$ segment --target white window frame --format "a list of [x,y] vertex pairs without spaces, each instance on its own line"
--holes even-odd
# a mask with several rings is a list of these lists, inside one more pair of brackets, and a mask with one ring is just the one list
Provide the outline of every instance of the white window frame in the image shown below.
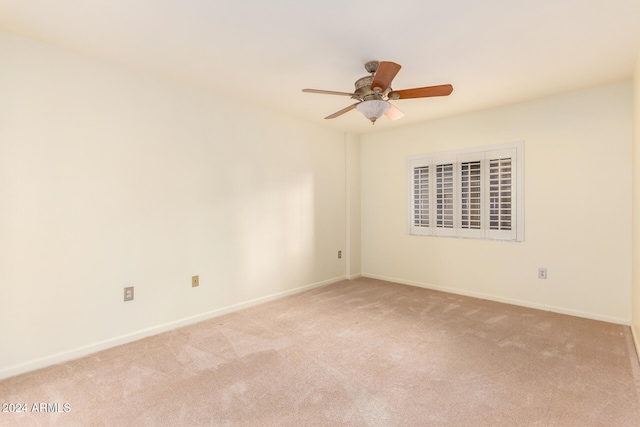
[[[443,152],[415,155],[407,158],[408,193],[408,234],[513,241],[524,241],[524,141]],[[479,227],[476,221],[464,225],[463,214],[467,215],[472,206],[463,206],[462,200],[463,188],[472,188],[464,185],[462,166],[474,162],[473,168],[480,164],[480,176],[479,181],[474,168],[473,177],[473,196],[477,196],[479,182],[480,218]],[[491,161],[504,163],[502,179],[508,181],[491,182]],[[453,183],[449,182],[449,176],[439,176],[436,169],[443,165],[453,165]],[[428,178],[428,186],[424,184],[421,192],[416,193],[414,174],[417,168],[422,178]],[[500,196],[495,194],[499,187],[507,191],[507,203],[496,203]],[[506,225],[499,226],[511,229],[495,229],[495,221],[500,217],[506,220]],[[423,209],[419,213],[416,209],[416,197]],[[503,215],[501,211],[496,211],[501,207],[511,213]],[[453,222],[449,216],[443,219],[440,215],[448,215],[453,213]],[[416,221],[416,215],[421,215],[422,221]],[[453,201],[451,198],[449,189],[453,189]]]

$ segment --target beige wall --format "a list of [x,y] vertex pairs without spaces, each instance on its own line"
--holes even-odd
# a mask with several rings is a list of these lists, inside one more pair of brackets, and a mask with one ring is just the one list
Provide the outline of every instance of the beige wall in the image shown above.
[[639,54],[635,70],[633,89],[634,87],[633,134],[633,256],[632,260],[633,270],[632,307],[632,328],[637,349],[640,350],[640,56]]
[[[337,250],[345,251],[346,208],[345,145],[344,134],[98,61],[0,32],[0,284],[0,378],[163,330],[260,299],[345,277],[345,259],[337,260]],[[135,285],[135,301],[123,303],[123,287]],[[192,290],[190,276],[200,275],[200,287]]]
[[[624,82],[519,104],[430,122],[406,128],[362,136],[362,269],[364,275],[622,323],[630,323],[631,265],[631,173],[632,83]],[[518,243],[407,235],[407,190],[406,157],[411,155],[510,142],[525,141],[525,242]],[[537,267],[548,267],[548,280],[537,279]]]

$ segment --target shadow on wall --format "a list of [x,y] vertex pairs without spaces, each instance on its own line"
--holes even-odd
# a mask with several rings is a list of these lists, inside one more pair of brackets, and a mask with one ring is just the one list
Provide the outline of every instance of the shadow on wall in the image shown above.
[[300,175],[295,179],[274,183],[265,183],[259,172],[250,166],[237,171],[253,190],[248,192],[239,191],[235,194],[246,194],[235,199],[229,211],[233,217],[229,219],[235,229],[234,250],[235,256],[231,257],[237,263],[234,280],[238,285],[234,299],[244,300],[252,295],[256,295],[256,289],[272,286],[277,286],[268,292],[285,291],[289,283],[308,283],[314,279],[308,276],[313,270],[316,241],[314,178],[310,173]]

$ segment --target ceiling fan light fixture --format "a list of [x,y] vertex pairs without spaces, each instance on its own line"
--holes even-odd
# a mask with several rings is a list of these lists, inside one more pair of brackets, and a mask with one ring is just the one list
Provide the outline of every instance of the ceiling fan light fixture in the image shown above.
[[361,102],[356,105],[356,109],[361,113],[374,124],[376,120],[380,118],[391,106],[388,101],[376,99]]

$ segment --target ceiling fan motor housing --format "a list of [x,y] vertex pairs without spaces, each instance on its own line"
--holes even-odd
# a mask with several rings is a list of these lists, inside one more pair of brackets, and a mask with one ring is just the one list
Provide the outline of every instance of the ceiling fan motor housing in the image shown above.
[[371,90],[371,85],[374,79],[373,75],[369,75],[371,76],[366,76],[359,79],[355,82],[355,89],[354,93],[357,95],[358,99],[362,100],[383,99],[387,91],[383,92]]

